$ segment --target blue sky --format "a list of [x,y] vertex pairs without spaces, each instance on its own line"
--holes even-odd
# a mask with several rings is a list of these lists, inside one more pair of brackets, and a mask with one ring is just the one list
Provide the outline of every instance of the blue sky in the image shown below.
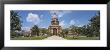
[[50,21],[51,23],[51,18],[54,14],[55,12],[57,16],[59,21],[59,25],[63,27],[64,28],[69,27],[67,26],[73,25],[82,26],[88,23],[88,21],[92,16],[96,15],[96,14],[98,10],[15,10],[17,13],[18,11],[18,13],[21,17],[22,23],[23,21],[22,25],[22,29],[24,30],[28,30],[34,25],[38,25],[38,27],[43,28],[49,28],[47,27],[51,24]]

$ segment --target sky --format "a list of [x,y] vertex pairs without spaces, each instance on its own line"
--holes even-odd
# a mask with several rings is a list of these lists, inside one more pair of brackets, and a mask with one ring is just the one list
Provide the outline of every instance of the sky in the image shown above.
[[95,16],[98,10],[13,10],[19,13],[18,14],[20,17],[21,15],[22,26],[22,30],[30,30],[31,27],[33,27],[33,25],[36,25],[40,28],[48,28],[49,26],[50,24],[51,26],[51,19],[53,15],[55,15],[56,12],[56,15],[59,21],[59,25],[63,28],[66,28],[70,26],[71,25],[75,25],[80,27],[89,23],[88,19],[89,21],[91,17]]

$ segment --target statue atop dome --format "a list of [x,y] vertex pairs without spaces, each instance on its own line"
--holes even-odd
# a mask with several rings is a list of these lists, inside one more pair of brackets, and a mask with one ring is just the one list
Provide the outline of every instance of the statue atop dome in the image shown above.
[[57,18],[57,14],[54,12],[52,16],[52,18]]

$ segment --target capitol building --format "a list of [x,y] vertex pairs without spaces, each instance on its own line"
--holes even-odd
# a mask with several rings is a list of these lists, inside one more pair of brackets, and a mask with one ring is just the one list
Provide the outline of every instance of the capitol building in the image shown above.
[[53,35],[59,35],[62,31],[61,26],[59,26],[59,24],[58,17],[55,15],[52,16],[51,25],[48,27],[48,31]]

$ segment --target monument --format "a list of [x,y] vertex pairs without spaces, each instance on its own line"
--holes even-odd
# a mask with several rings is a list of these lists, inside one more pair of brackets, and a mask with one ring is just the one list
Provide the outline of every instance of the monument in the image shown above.
[[59,26],[59,22],[58,19],[56,15],[53,15],[52,17],[51,24],[48,28],[48,30],[51,34],[52,35],[59,35],[62,31],[61,26]]

